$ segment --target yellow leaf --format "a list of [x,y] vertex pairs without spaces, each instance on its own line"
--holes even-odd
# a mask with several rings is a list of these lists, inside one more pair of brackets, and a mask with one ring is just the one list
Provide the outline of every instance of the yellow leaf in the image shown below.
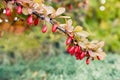
[[33,0],[37,3],[41,3],[45,0]]
[[75,27],[75,28],[73,32],[79,32],[83,30],[84,29],[80,26],[79,26]]
[[38,74],[38,73],[39,72],[35,71],[32,76],[33,77],[35,78]]
[[101,21],[100,25],[101,29],[108,30],[110,28],[108,23],[105,21]]
[[43,0],[34,0],[35,3],[40,5],[38,6],[41,7],[43,2],[45,1]]

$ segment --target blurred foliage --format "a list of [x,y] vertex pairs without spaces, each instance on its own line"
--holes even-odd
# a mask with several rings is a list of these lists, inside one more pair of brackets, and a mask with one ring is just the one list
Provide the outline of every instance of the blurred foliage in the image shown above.
[[[55,54],[59,54],[62,52],[59,49],[65,48],[62,46],[65,46],[64,43],[61,43],[60,45],[59,41],[64,41],[64,38],[62,39],[59,38],[62,36],[57,33],[53,34],[50,30],[52,29],[49,27],[50,28],[48,32],[47,30],[47,33],[43,34],[41,31],[41,26],[36,26],[38,27],[33,27],[32,30],[26,32],[20,35],[16,35],[11,33],[7,34],[9,33],[4,33],[4,35],[1,39],[0,37],[0,63],[4,63],[4,61],[7,61],[7,65],[8,64],[16,63],[19,59],[28,59],[26,60],[32,59],[36,59],[41,56],[41,53],[47,55]],[[49,23],[48,25],[50,26]]]
[[[93,37],[100,40],[104,40],[106,44],[105,49],[107,51],[111,51],[115,52],[120,53],[120,30],[119,32],[120,28],[120,1],[118,0],[104,0],[107,2],[103,4],[102,3],[101,1],[103,0],[98,1],[92,0],[90,2],[90,7],[87,14],[85,15],[87,15],[85,19],[86,24],[88,25],[90,30],[91,30],[92,34],[95,34],[95,37]],[[105,7],[105,10],[102,10],[102,8],[104,9]]]
[[[70,16],[75,19],[73,19],[74,21],[74,25],[78,24],[84,27],[84,29],[86,29],[91,35],[92,36],[91,39],[93,38],[98,40],[102,40],[106,42],[104,49],[108,52],[113,52],[120,53],[120,30],[119,32],[120,28],[120,1],[118,0],[96,0],[98,1],[94,0],[75,0],[70,1],[64,0],[66,1],[62,0],[53,0],[57,3],[57,2],[61,3],[56,5],[53,2],[54,6],[62,6],[66,7],[67,10],[66,15],[70,15]],[[70,6],[71,4],[72,8]]]
[[[47,27],[48,25],[48,29],[47,33],[43,34],[41,31],[42,25],[43,22],[41,21],[39,26],[30,26],[22,24],[22,22],[26,21],[26,17],[23,15],[20,16],[16,14],[16,12],[11,13],[15,15],[8,17],[7,18],[5,14],[2,14],[3,10],[2,8],[4,8],[3,1],[0,1],[0,16],[2,17],[0,17],[3,21],[3,23],[0,23],[0,54],[0,64],[6,62],[8,63],[6,64],[11,64],[15,63],[21,59],[26,59],[28,60],[33,59],[37,59],[40,55],[41,57],[41,53],[49,56],[51,54],[59,54],[62,52],[59,49],[65,48],[63,47],[64,43],[59,43],[59,41],[61,42],[65,41],[63,37],[63,39],[61,39],[62,35],[59,35],[59,32],[53,33],[51,31],[51,26],[53,25],[46,23]],[[15,34],[12,33],[12,30],[11,32],[9,31],[8,33],[8,30],[12,23],[11,22],[5,23],[4,24],[5,19],[11,20],[13,21],[16,16],[22,18],[17,24],[17,22],[13,22],[16,24],[13,26],[12,26],[15,30]],[[27,26],[27,31],[24,31],[24,30]],[[1,29],[4,29],[4,31],[1,31]],[[4,36],[1,35],[5,34],[4,35]]]
[[46,57],[45,56],[38,58],[40,59],[30,61],[20,60],[15,64],[11,66],[12,65],[6,65],[4,64],[0,66],[0,80],[82,80],[102,80],[119,80],[120,78],[119,73],[120,75],[120,60],[119,55],[108,54],[107,58],[103,61],[99,61],[95,60],[96,61],[91,61],[91,64],[89,65],[84,64],[85,60],[81,61],[76,61],[76,59],[75,58],[65,54],[62,54],[58,56],[54,56]]
[[[97,0],[93,0],[86,2],[84,1],[86,0],[69,0],[71,1],[65,0],[52,0],[55,2],[52,2],[49,0],[51,2],[45,3],[53,6],[56,8],[61,6],[66,7],[67,12],[66,13],[65,15],[67,15],[71,16],[74,21],[73,23],[74,25],[79,24],[82,26],[91,33],[92,37],[90,38],[94,38],[100,40],[104,40],[106,44],[104,48],[106,51],[111,52],[109,51],[113,52],[120,53],[120,31],[120,4],[119,0],[106,0],[106,2],[105,4],[101,4],[101,0],[95,1]],[[12,34],[4,33],[5,36],[1,38],[0,39],[0,61],[4,60],[6,56],[7,55],[11,55],[9,56],[14,57],[19,60],[19,57],[21,57],[25,59],[27,58],[31,59],[33,57],[35,58],[40,56],[40,53],[53,54],[57,53],[61,53],[61,49],[65,50],[65,45],[63,44],[65,41],[64,36],[61,40],[62,35],[58,35],[58,33],[53,34],[51,31],[49,31],[45,34],[42,34],[41,31],[41,26],[37,26],[39,27],[33,27],[31,31],[28,31],[26,32],[21,35],[17,35],[17,36]],[[105,10],[103,11],[100,10],[101,5],[105,7]],[[5,6],[1,4],[2,3],[4,2],[0,1],[0,8],[4,7]],[[49,26],[49,30],[50,30],[52,29]],[[48,24],[46,25],[50,26],[52,25]],[[61,4],[56,4],[59,2]],[[14,63],[14,60],[10,60],[13,61]]]
[[5,7],[5,5],[3,5],[3,0],[0,0],[1,5],[0,3],[0,9]]
[[[65,49],[65,41],[64,36],[62,39],[62,35],[57,34],[59,33],[54,33],[54,34],[50,31],[44,34],[41,33],[41,26],[36,26],[38,27],[33,27],[29,32],[29,30],[26,32],[20,35],[16,35],[5,33],[4,32],[5,37],[4,35],[0,40],[0,80],[82,80],[88,80],[88,78],[91,80],[119,80],[120,78],[119,73],[120,75],[120,62],[119,55],[108,54],[107,58],[103,61],[92,61],[90,65],[86,66],[86,64],[82,61],[78,61],[74,58],[69,55],[59,53],[64,53]],[[62,6],[66,7],[67,11],[65,15],[70,15],[74,21],[73,23],[74,25],[79,24],[82,26],[91,33],[92,37],[90,38],[95,38],[99,40],[104,40],[106,44],[104,48],[106,51],[120,53],[120,22],[120,1],[118,0],[106,0],[106,4],[101,4],[100,0],[91,0],[87,5],[84,1],[83,3],[84,0],[52,0],[55,1],[60,1],[60,5],[55,2],[47,3],[45,4],[50,4],[57,8],[58,7]],[[101,5],[105,7],[105,10],[103,11],[100,10]],[[2,0],[0,2],[0,8],[4,7],[2,4],[1,6]],[[51,56],[51,54],[61,54],[59,56],[57,55]],[[78,1],[80,1],[80,7],[78,7]],[[40,54],[47,54],[47,56],[44,56]],[[48,24],[46,25],[50,26],[52,25]],[[51,30],[51,27],[49,27],[49,30]],[[71,6],[72,4],[72,8],[71,10]]]
[[0,50],[7,51],[11,50],[14,51],[14,50],[18,51],[16,50],[21,51],[26,51],[27,48],[28,50],[32,48],[37,48],[38,46],[42,46],[43,43],[45,46],[45,43],[50,42],[48,43],[55,41],[56,41],[60,38],[59,34],[58,36],[56,36],[51,32],[49,31],[45,34],[44,35],[41,31],[41,26],[36,26],[38,27],[31,28],[33,29],[20,35],[10,34],[12,33],[7,34],[9,33],[4,33],[5,37],[4,35],[0,40],[0,46],[2,49]]

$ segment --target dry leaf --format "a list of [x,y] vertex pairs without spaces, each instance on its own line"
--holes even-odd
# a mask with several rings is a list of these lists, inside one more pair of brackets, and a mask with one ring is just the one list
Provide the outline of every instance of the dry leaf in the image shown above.
[[60,16],[57,18],[72,18],[69,16]]
[[57,16],[58,16],[64,13],[65,12],[65,8],[61,7],[62,8],[58,8],[55,14]]

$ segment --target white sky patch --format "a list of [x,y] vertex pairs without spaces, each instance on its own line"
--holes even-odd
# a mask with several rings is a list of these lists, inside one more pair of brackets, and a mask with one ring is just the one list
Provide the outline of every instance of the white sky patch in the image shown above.
[[101,4],[105,4],[106,2],[106,0],[101,0]]
[[7,13],[6,12],[5,8],[3,11],[3,14]]
[[2,21],[4,20],[0,19],[0,23],[4,22]]
[[4,20],[0,19],[0,23],[4,22],[2,21]]
[[8,19],[5,19],[5,22],[8,22]]
[[103,11],[105,10],[105,6],[100,6],[100,10]]
[[14,20],[17,21],[18,19],[18,17],[15,17]]

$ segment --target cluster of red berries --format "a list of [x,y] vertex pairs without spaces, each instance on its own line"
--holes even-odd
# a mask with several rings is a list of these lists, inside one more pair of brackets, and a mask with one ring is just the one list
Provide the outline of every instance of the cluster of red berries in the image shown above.
[[[71,44],[73,41],[73,36],[71,37],[72,36],[68,37],[66,41],[66,45],[68,46],[67,49],[67,53],[68,51],[71,56],[75,56],[76,58],[76,60],[83,60],[86,56],[86,63],[87,65],[90,64],[90,59],[94,60],[94,57],[91,58],[90,53],[89,51],[83,50],[81,46],[77,45],[73,45]],[[100,58],[101,57],[97,56],[97,59],[100,60]]]
[[[22,14],[22,6],[18,6],[16,9],[16,11],[18,14]],[[11,12],[10,8],[6,8],[6,16],[11,16]]]
[[[27,20],[26,20],[29,25],[32,25],[33,23],[33,15],[32,14],[28,16]],[[18,14],[22,14],[22,6],[19,5],[16,9],[16,11]],[[6,16],[11,16],[11,12],[10,8],[6,8]],[[47,30],[47,27],[45,23],[42,27],[42,31],[44,34]],[[57,28],[57,26],[58,25],[54,24],[52,26],[52,32],[56,32]],[[39,18],[36,18],[34,21],[34,25],[38,25],[39,21]]]
[[[57,26],[58,25],[54,24],[52,26],[52,32],[56,32],[57,28]],[[44,34],[47,30],[47,26],[45,25],[43,25],[42,30],[42,31]]]
[[[32,25],[33,21],[32,13],[29,17],[28,15],[27,22],[28,24]],[[52,32],[56,32],[57,28],[57,26],[58,25],[54,24],[52,26]],[[44,24],[42,27],[42,31],[44,34],[47,30],[47,26]],[[39,18],[36,18],[34,21],[34,25],[37,25],[39,21]]]

